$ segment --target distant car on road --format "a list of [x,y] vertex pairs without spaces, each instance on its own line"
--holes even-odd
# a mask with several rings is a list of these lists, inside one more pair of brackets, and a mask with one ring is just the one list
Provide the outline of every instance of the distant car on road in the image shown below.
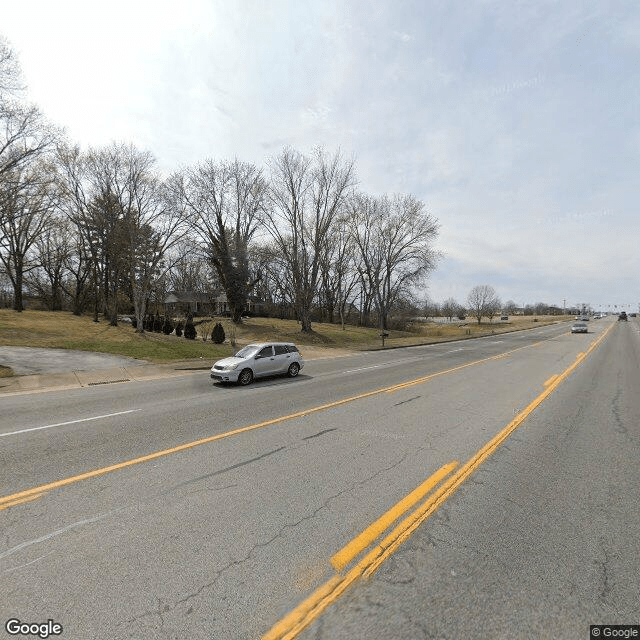
[[627,321],[627,315],[624,311],[620,313],[618,319],[620,321]]
[[236,382],[242,385],[248,385],[256,378],[268,376],[285,375],[295,378],[304,366],[302,355],[294,343],[269,342],[269,343],[257,343],[248,345],[239,351],[233,356],[218,361],[212,366],[210,377],[218,382]]
[[571,333],[588,333],[588,328],[586,323],[582,321],[575,321],[571,328]]
[[580,321],[585,322],[589,321],[589,317],[585,315],[586,316],[581,316],[579,319]]
[[637,317],[637,314],[635,313],[630,313],[629,316],[632,317]]

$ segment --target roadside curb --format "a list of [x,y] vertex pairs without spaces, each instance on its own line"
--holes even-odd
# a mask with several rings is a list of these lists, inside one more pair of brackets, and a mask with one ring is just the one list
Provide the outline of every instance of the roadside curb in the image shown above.
[[26,375],[0,379],[0,396],[6,396],[48,391],[57,391],[116,383],[159,379],[184,376],[193,373],[209,370],[210,366],[204,366],[199,362],[190,367],[184,366],[178,369],[173,365],[143,365],[124,367],[116,367],[91,371],[77,370],[67,373]]

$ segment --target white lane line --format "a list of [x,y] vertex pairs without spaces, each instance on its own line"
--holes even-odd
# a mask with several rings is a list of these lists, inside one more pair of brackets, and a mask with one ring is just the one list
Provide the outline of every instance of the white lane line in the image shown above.
[[499,344],[504,342],[501,340],[497,340],[499,341],[494,341],[489,344]]
[[82,419],[48,425],[26,429],[5,433],[1,433],[0,437],[8,436],[39,430],[68,425],[83,422],[127,414],[139,411],[142,409],[134,409],[125,411]]
[[5,570],[4,573],[12,572],[13,571],[26,567],[39,561],[47,557],[53,553],[53,551],[52,550],[51,552],[39,557],[32,561],[25,564],[21,565]]
[[[361,368],[350,370],[338,372],[339,373],[348,373],[355,372],[387,366],[395,364],[404,363],[409,362],[406,360],[398,360],[376,365]],[[413,362],[417,359],[412,359]]]
[[126,507],[121,507],[114,510],[100,514],[94,517],[76,522],[36,539],[24,542],[0,554],[0,560],[12,555],[17,552],[32,545],[41,543],[75,528],[96,522],[105,518],[124,509]]

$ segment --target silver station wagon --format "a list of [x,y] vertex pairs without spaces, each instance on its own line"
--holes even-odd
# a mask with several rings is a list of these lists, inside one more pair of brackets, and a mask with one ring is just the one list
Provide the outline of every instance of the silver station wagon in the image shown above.
[[237,382],[242,385],[248,385],[256,378],[268,376],[283,375],[295,378],[304,365],[302,355],[293,343],[270,342],[264,343],[249,344],[232,356],[218,361],[212,366],[210,377],[218,382]]

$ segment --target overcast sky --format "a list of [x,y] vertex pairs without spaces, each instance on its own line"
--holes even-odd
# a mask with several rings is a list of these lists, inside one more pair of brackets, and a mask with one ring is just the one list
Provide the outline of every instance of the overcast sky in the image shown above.
[[372,194],[410,192],[422,200],[442,225],[438,245],[445,255],[429,282],[428,295],[439,301],[451,295],[463,303],[474,284],[492,284],[502,299],[525,303],[628,305],[636,311],[640,302],[640,2],[624,1],[425,0],[401,1],[287,0],[82,1],[60,0],[3,0],[0,31],[18,53],[30,97],[83,148],[123,140],[152,151],[165,172],[203,159],[238,158],[261,165],[286,144],[305,152],[317,144],[355,156],[360,188]]

